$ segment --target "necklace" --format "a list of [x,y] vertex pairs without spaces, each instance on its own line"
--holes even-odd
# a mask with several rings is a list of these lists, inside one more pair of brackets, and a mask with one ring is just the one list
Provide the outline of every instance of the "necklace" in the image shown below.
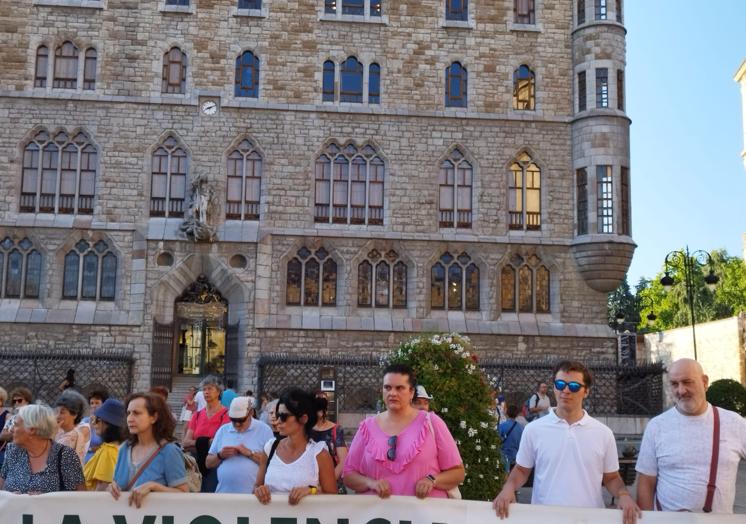
[[42,450],[39,454],[35,455],[31,454],[32,453],[28,450],[27,449],[27,453],[29,457],[35,459],[41,457],[47,450],[49,445],[49,441],[47,440]]

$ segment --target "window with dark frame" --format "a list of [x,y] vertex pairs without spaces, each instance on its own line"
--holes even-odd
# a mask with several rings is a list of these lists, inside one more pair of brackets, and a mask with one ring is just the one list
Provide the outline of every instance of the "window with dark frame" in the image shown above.
[[385,176],[385,164],[374,147],[369,144],[359,148],[350,142],[343,147],[332,141],[316,160],[315,173],[315,207],[314,216],[315,222],[322,223],[383,225],[384,184]]
[[586,72],[582,71],[577,74],[578,80],[578,112],[586,111],[587,107],[587,85]]
[[608,68],[596,68],[595,72],[596,82],[596,108],[609,108],[609,91],[608,72]]
[[623,5],[622,0],[616,0],[616,20],[619,24],[623,23]]
[[514,22],[517,24],[524,24],[531,25],[535,24],[535,13],[534,0],[514,0]]
[[346,59],[341,65],[340,72],[340,102],[359,103],[363,103],[363,65],[358,61],[356,57],[352,56]]
[[150,217],[184,217],[184,203],[186,196],[186,179],[188,167],[188,156],[184,148],[174,136],[169,135],[153,153],[151,164],[151,184]]
[[595,20],[607,20],[607,0],[595,0]]
[[6,236],[0,243],[0,297],[5,299],[16,298],[39,298],[42,266],[42,256],[27,237],[19,241]]
[[166,0],[166,5],[175,6],[189,6],[190,4],[190,0]]
[[24,148],[20,202],[19,211],[23,213],[43,213],[92,215],[98,164],[97,149],[88,135],[82,131],[71,137],[66,131],[60,131],[53,137],[45,130],[40,130]]
[[456,147],[451,151],[446,159],[441,164],[439,174],[439,194],[438,198],[439,218],[439,228],[472,228],[473,170],[472,164],[466,160],[464,153],[460,148]]
[[79,49],[71,42],[67,41],[57,47],[55,52],[53,88],[73,89],[77,89]]
[[342,0],[342,15],[353,15],[362,16],[366,13],[364,13],[365,4],[364,0]]
[[465,251],[456,257],[446,251],[431,268],[431,309],[436,310],[463,311],[480,311],[480,295],[479,268]]
[[585,0],[576,0],[577,20],[577,25],[581,25],[585,23],[586,19],[586,13]]
[[48,67],[49,51],[46,46],[42,45],[37,48],[35,70],[34,87],[46,87],[47,83],[47,75]]
[[606,234],[614,232],[613,219],[613,196],[612,173],[612,166],[608,165],[598,165],[596,168],[597,190],[597,232]]
[[80,240],[64,257],[62,298],[72,300],[111,301],[115,300],[116,290],[117,256],[103,239],[93,244],[85,240]]
[[380,67],[376,62],[369,65],[368,100],[368,104],[380,104]]
[[539,168],[525,151],[517,157],[510,168],[509,199],[509,229],[516,230],[534,231],[541,229],[541,173]]
[[513,76],[513,108],[517,110],[535,110],[535,74],[525,63],[515,70]]
[[287,263],[286,284],[286,305],[321,306],[335,306],[337,290],[337,264],[326,249],[321,247],[313,252],[304,246],[299,249],[294,257]]
[[227,161],[226,214],[226,220],[259,220],[260,216],[261,184],[263,161],[262,156],[252,141],[245,138],[228,156]]
[[187,58],[185,54],[178,47],[174,47],[164,54],[163,59],[162,84],[162,93],[173,94],[185,94],[186,90]]
[[620,226],[620,234],[625,235],[630,235],[631,227],[630,204],[630,189],[629,168],[623,166],[621,169],[621,178],[620,183],[621,193]]
[[458,62],[453,62],[450,66],[446,68],[446,82],[445,107],[467,107],[467,70]]
[[238,0],[238,9],[250,9],[257,10],[261,9],[262,5],[261,4],[261,0]]
[[587,172],[586,168],[581,168],[576,170],[576,196],[577,202],[576,209],[577,215],[576,219],[577,225],[577,235],[584,235],[588,233],[588,202],[587,179]]
[[446,20],[457,21],[468,21],[468,0],[446,0]]
[[322,94],[322,101],[327,102],[335,102],[335,63],[330,60],[326,60],[323,65]]
[[93,48],[88,48],[85,53],[83,87],[84,90],[95,90],[96,78],[97,54],[96,50]]
[[236,58],[234,96],[239,97],[258,98],[259,90],[259,85],[260,63],[258,57],[252,52],[247,50]]
[[500,299],[502,312],[523,313],[546,314],[551,312],[550,291],[550,270],[542,264],[539,258],[533,255],[525,262],[522,257],[515,255],[510,263],[502,267],[500,274]]
[[624,74],[624,70],[619,69],[617,72],[617,109],[624,111],[625,109],[625,89]]
[[396,251],[390,250],[384,254],[373,248],[358,266],[358,307],[389,308],[407,308],[407,266],[400,258]]

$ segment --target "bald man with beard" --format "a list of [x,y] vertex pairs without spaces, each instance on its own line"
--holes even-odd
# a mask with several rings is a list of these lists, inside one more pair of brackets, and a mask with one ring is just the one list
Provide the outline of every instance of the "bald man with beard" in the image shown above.
[[679,359],[671,365],[668,372],[668,383],[675,406],[651,420],[645,430],[636,466],[638,474],[637,491],[637,501],[640,508],[644,510],[701,512],[705,510],[711,467],[715,421],[714,409],[718,412],[720,434],[715,489],[710,510],[715,513],[733,513],[738,468],[740,460],[746,458],[746,420],[737,413],[710,405],[705,396],[709,381],[700,364],[693,359]]

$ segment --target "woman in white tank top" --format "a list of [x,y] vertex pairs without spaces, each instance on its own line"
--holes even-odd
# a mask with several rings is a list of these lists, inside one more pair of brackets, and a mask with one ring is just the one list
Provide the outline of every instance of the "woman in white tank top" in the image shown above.
[[309,434],[318,419],[312,395],[299,389],[291,389],[281,394],[276,410],[280,439],[268,441],[265,445],[264,453],[260,458],[260,467],[257,476],[254,494],[261,503],[266,504],[270,502],[272,493],[289,493],[288,502],[294,506],[306,495],[319,493],[332,494],[338,493],[332,458],[327,451],[325,442],[318,443],[310,439]]

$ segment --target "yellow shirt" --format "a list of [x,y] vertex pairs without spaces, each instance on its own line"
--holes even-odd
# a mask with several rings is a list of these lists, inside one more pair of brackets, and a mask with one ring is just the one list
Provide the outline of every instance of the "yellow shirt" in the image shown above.
[[102,443],[96,452],[85,465],[83,470],[85,479],[86,489],[93,492],[96,489],[97,481],[111,483],[112,481],[118,454],[119,444],[115,443]]

